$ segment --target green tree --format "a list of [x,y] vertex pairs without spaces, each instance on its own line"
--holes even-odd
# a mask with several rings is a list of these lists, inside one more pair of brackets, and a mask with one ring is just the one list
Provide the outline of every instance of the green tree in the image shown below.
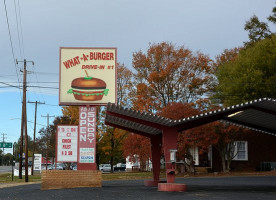
[[55,118],[52,125],[51,123],[48,127],[40,129],[38,133],[40,134],[38,138],[37,136],[36,143],[36,153],[40,153],[45,157],[49,158],[50,157],[54,158],[55,157],[56,137],[57,125],[62,125],[62,124],[66,125],[71,123],[69,122],[73,121],[67,116],[60,116]]
[[4,159],[2,160],[4,160],[4,164],[9,166],[12,165],[12,160],[13,162],[14,156],[10,153],[8,153],[4,155]]
[[[14,146],[15,161],[17,162],[19,161],[20,145],[20,139],[19,137],[18,141],[13,144]],[[28,156],[31,157],[32,157],[33,147],[34,143],[33,145],[33,140],[28,134]],[[24,148],[25,142],[24,136],[25,137],[23,134],[23,153],[26,153],[24,152],[25,150],[25,146]]]
[[256,42],[261,40],[271,35],[271,33],[267,23],[263,22],[260,21],[256,15],[253,15],[246,23],[244,29],[249,32],[248,36],[250,41],[249,42],[245,42],[245,46],[250,46]]
[[215,97],[222,100],[220,101],[226,105],[231,105],[242,102],[265,97],[276,98],[276,92],[275,88],[276,82],[276,35],[273,35],[270,37],[255,43],[254,45],[248,48],[241,50],[239,54],[234,61],[226,62],[218,67],[217,76],[218,84],[216,88],[216,93]]
[[267,19],[271,22],[275,24],[276,24],[276,8],[275,6],[272,10],[272,13]]
[[[246,22],[244,28],[248,33],[249,40],[248,42],[244,42],[246,48],[251,46],[255,43],[266,38],[271,36],[273,33],[271,32],[269,27],[267,23],[265,22],[261,22],[257,16],[255,15],[254,15],[247,21]],[[268,21],[273,22],[271,23],[276,24],[276,7],[273,7],[272,12],[272,13],[268,18],[267,16]]]

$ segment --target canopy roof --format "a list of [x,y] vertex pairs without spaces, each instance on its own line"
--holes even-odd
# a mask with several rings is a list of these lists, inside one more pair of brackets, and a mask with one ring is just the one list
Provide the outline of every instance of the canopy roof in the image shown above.
[[182,131],[215,121],[222,120],[237,125],[263,132],[275,135],[276,137],[276,99],[264,98],[256,100],[217,110],[211,112],[207,112],[199,115],[192,116],[178,120],[173,120],[144,112],[140,112],[129,109],[110,103],[107,106],[107,113],[105,121],[106,124],[135,133],[150,137],[155,135],[162,134],[163,129],[172,128],[176,129],[178,131]]

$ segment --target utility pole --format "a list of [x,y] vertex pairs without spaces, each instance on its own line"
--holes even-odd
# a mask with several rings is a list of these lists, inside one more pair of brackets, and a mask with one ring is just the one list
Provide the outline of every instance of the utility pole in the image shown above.
[[[41,114],[41,117],[47,117],[47,128],[46,133],[47,131],[47,137],[49,137],[49,118],[52,117],[56,117],[54,116],[49,116],[49,114],[46,115],[48,116],[42,116]],[[49,138],[47,138],[47,142],[46,147],[47,145],[46,152],[46,169],[47,171],[48,161],[48,150],[49,142]]]
[[22,110],[21,127],[21,131],[20,150],[19,171],[19,179],[22,179],[22,169],[23,151],[23,134],[24,132],[25,142],[25,182],[28,182],[28,143],[27,124],[27,117],[26,100],[27,82],[27,72],[26,68],[27,66],[27,62],[32,62],[33,66],[35,62],[31,61],[26,61],[26,59],[24,59],[24,61],[18,61],[16,60],[17,65],[18,63],[19,62],[24,62],[23,75],[23,95]]
[[3,141],[2,139],[3,143],[3,147],[2,160],[2,166],[4,166],[4,145],[5,139],[6,137],[4,136],[8,134],[3,133],[1,134],[2,136]]
[[33,149],[32,162],[32,166],[31,175],[35,174],[34,173],[34,158],[36,143],[35,144],[36,140],[36,126],[37,110],[37,104],[45,104],[45,102],[42,103],[37,101],[33,102],[28,101],[28,103],[35,103],[35,114],[34,125],[34,129],[33,144]]

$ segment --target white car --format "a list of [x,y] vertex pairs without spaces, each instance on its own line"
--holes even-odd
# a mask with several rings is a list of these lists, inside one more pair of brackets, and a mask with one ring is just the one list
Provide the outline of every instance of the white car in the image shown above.
[[103,165],[99,167],[100,171],[105,172],[111,172],[111,165],[109,164],[101,164]]

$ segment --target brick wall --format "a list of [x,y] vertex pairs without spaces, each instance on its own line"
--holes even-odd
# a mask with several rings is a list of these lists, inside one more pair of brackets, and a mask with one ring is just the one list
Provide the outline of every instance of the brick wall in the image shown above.
[[[257,171],[260,166],[261,162],[276,162],[276,136],[274,136],[267,134],[253,131],[248,134],[241,140],[249,142],[248,143],[248,161],[232,161],[231,163],[231,167],[232,171]],[[222,171],[221,160],[218,152],[214,147],[213,150],[213,170],[217,172]]]
[[102,174],[100,171],[92,170],[76,170],[78,171],[70,170],[44,170],[42,171],[41,180],[42,178],[41,190],[56,189],[69,188],[90,187],[102,187]]

